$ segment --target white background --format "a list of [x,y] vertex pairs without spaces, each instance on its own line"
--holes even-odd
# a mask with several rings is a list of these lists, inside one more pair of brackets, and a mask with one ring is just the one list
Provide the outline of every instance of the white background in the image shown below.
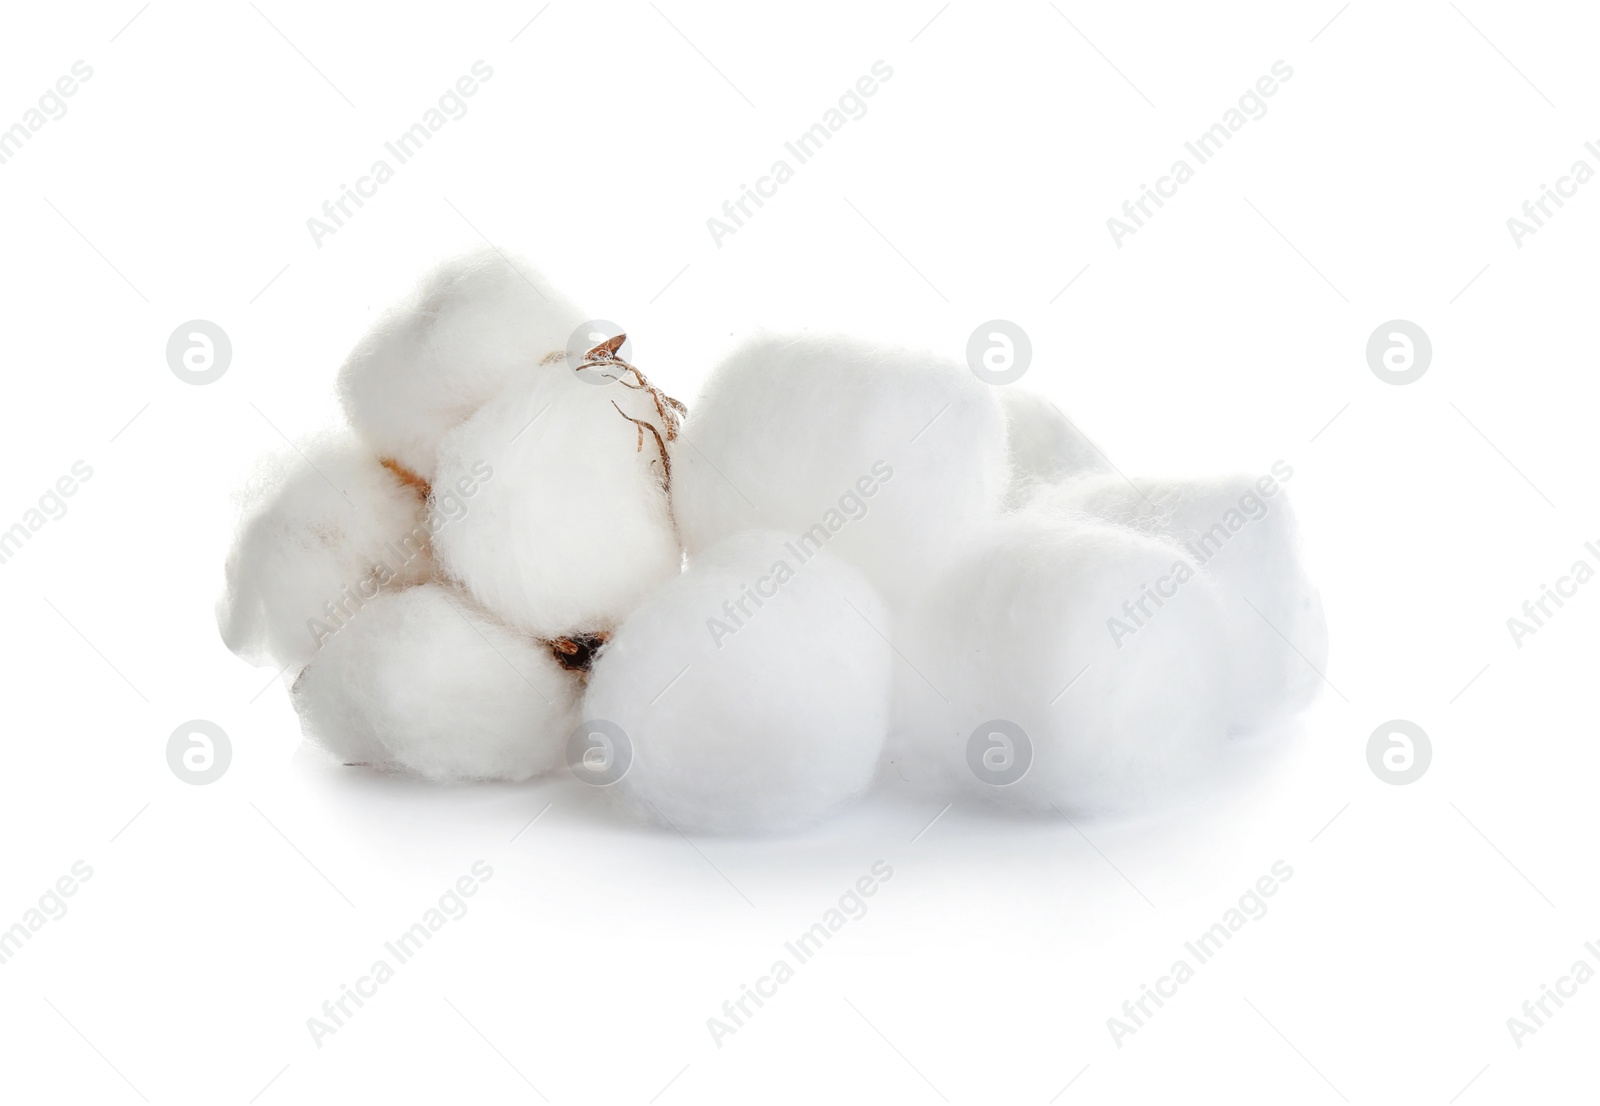
[[[1600,537],[1593,485],[1595,247],[1600,183],[1590,183],[1519,249],[1505,223],[1600,138],[1595,14],[1576,4],[979,4],[523,4],[347,7],[287,0],[9,6],[0,32],[0,127],[12,124],[80,58],[95,74],[0,172],[5,381],[0,529],[81,459],[94,475],[0,572],[7,651],[7,767],[0,783],[0,927],[15,921],[78,859],[95,874],[0,972],[0,1094],[12,1101],[925,1102],[1517,1102],[1593,1096],[1599,980],[1517,1048],[1505,1023],[1598,939],[1593,671],[1600,584],[1590,585],[1518,649],[1505,622]],[[576,782],[451,789],[371,777],[305,747],[282,686],[222,648],[213,618],[236,490],[260,455],[333,422],[332,375],[355,337],[430,262],[486,238],[529,257],[597,316],[623,321],[651,378],[684,400],[731,341],[759,325],[849,330],[960,355],[974,326],[999,316],[1028,329],[1036,358],[1023,384],[1048,392],[1131,474],[1261,472],[1282,457],[1329,614],[1332,685],[1257,771],[1192,809],[1115,822],[1016,821],[882,792],[810,834],[778,841],[694,840],[625,825]],[[455,920],[320,1049],[305,1024],[480,858],[495,874]],[[1279,859],[1295,873],[1257,919],[1120,1048],[1105,1025]],[[895,873],[855,920],[720,1049],[705,1025],[879,859]],[[494,69],[468,108],[320,248],[305,225],[480,58]],[[1295,75],[1146,227],[1116,247],[1105,223],[1281,58]],[[881,58],[894,69],[867,107],[720,249],[705,224]],[[1435,358],[1421,381],[1396,388],[1367,368],[1367,336],[1395,317],[1426,328]],[[226,328],[235,356],[219,382],[195,388],[167,369],[167,336],[196,317]],[[235,758],[221,781],[197,788],[167,769],[167,736],[193,717],[224,727]],[[1367,768],[1367,736],[1392,717],[1424,727],[1435,759],[1418,783],[1389,786]]]

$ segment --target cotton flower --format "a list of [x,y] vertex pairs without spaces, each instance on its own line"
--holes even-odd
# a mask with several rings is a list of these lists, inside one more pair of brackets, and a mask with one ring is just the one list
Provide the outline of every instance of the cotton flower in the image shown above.
[[530,374],[542,356],[565,348],[574,330],[589,318],[525,262],[511,260],[495,248],[485,247],[447,261],[430,273],[407,298],[388,311],[361,340],[340,370],[337,388],[350,424],[379,456],[390,459],[429,481],[443,436],[493,397]]
[[602,357],[594,365],[560,359],[528,368],[519,381],[446,436],[440,451],[435,487],[472,484],[475,473],[489,471],[459,518],[442,525],[437,504],[435,550],[444,571],[463,584],[481,604],[529,635],[550,639],[611,630],[653,587],[679,571],[681,554],[668,503],[668,482],[678,415],[671,401],[641,382],[642,376]]
[[383,590],[406,586],[427,579],[433,567],[421,489],[383,464],[362,444],[343,434],[324,438],[268,468],[250,489],[236,541],[226,563],[227,590],[217,606],[219,628],[227,646],[252,664],[278,666],[295,673],[311,660],[323,640]]
[[561,763],[580,697],[579,678],[559,665],[546,647],[501,625],[444,586],[431,583],[378,597],[332,637],[296,683],[292,694],[306,734],[343,760],[438,781],[521,780],[549,771]]

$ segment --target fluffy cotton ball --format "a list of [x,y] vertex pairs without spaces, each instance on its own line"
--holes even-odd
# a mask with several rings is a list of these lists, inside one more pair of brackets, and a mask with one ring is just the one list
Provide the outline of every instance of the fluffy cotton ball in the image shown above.
[[617,785],[628,804],[645,819],[665,820],[682,831],[729,832],[783,830],[815,821],[868,786],[886,738],[891,684],[889,647],[877,628],[888,628],[882,601],[860,572],[826,552],[807,553],[784,534],[757,532],[739,535],[692,558],[688,572],[655,590],[625,622],[594,664],[584,708],[585,719],[614,722],[631,740],[634,762]]
[[1136,806],[1201,767],[1225,738],[1231,676],[1227,637],[1214,588],[1177,546],[1119,527],[1069,523],[1027,513],[1011,516],[978,539],[929,592],[905,640],[908,663],[897,672],[895,753],[916,768],[931,760],[946,783],[1017,808],[1036,811],[1111,810]]
[[294,702],[306,734],[346,761],[413,774],[432,781],[523,780],[559,765],[576,718],[580,679],[557,664],[548,649],[490,619],[442,584],[427,584],[377,597],[330,639],[294,687]]
[[961,364],[923,353],[873,345],[848,337],[766,337],[749,341],[716,367],[688,416],[674,484],[674,508],[690,555],[734,533],[757,528],[778,530],[813,549],[824,546],[863,569],[891,602],[902,603],[924,585],[969,528],[996,514],[1006,481],[1004,414],[992,389]]
[[1135,481],[1137,488],[1120,477],[1098,477],[1059,487],[1041,489],[1032,501],[1036,508],[1062,516],[1087,515],[1175,539],[1217,585],[1227,624],[1239,695],[1232,722],[1245,730],[1306,707],[1319,689],[1327,657],[1327,632],[1320,597],[1300,563],[1295,516],[1279,482],[1292,476],[1293,469],[1278,461],[1272,475]]
[[[609,630],[655,585],[680,571],[681,556],[662,479],[664,464],[655,433],[630,420],[649,422],[666,442],[668,424],[651,393],[621,383],[591,384],[560,362],[538,367],[447,436],[441,448],[434,489],[435,551],[442,568],[466,586],[480,603],[519,629],[545,639]],[[458,512],[448,511],[440,496],[445,488],[476,489],[461,498]]]
[[1006,497],[1006,507],[1019,507],[1038,485],[1059,483],[1084,476],[1110,472],[1112,467],[1097,447],[1045,397],[1009,385],[999,391],[1006,418],[1008,459],[1010,464],[1010,483]]
[[494,248],[486,247],[445,262],[425,278],[412,294],[384,315],[354,348],[339,373],[338,388],[349,422],[376,452],[431,480],[436,453],[444,435],[508,385],[527,376],[545,354],[564,349],[575,329],[589,318],[525,262],[513,262]]
[[401,587],[424,580],[433,572],[425,510],[420,491],[380,463],[363,445],[347,437],[326,439],[287,459],[261,477],[247,502],[240,530],[226,564],[227,589],[217,608],[219,627],[226,646],[253,664],[299,669],[311,660],[322,638],[385,587]]

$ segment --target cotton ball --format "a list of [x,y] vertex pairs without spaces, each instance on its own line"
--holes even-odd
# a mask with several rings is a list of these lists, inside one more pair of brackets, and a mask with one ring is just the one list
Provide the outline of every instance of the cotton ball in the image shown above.
[[227,587],[216,611],[224,644],[251,663],[298,670],[311,660],[324,636],[384,588],[404,587],[430,577],[433,567],[422,491],[380,463],[365,446],[346,436],[323,439],[265,472],[249,496],[236,541],[225,565]]
[[1005,505],[1010,508],[1020,507],[1038,485],[1059,483],[1084,476],[1110,472],[1111,466],[1099,449],[1052,403],[1043,396],[1011,386],[1001,388],[1000,398],[1006,416],[1008,457],[1011,475]]
[[306,734],[346,761],[409,773],[432,781],[523,780],[559,765],[576,718],[581,681],[558,664],[548,649],[492,620],[444,585],[428,584],[377,597],[330,639],[294,687],[293,698]]
[[1071,524],[1030,513],[1012,515],[981,536],[936,584],[912,621],[897,679],[894,756],[952,786],[1022,810],[1071,812],[1136,808],[1190,779],[1222,745],[1231,690],[1227,636],[1214,588],[1177,546],[1124,528],[1095,524]]
[[1317,694],[1327,662],[1327,629],[1320,598],[1300,562],[1296,519],[1280,482],[1291,477],[1294,470],[1280,460],[1269,475],[1137,481],[1137,488],[1120,477],[1104,477],[1040,491],[1033,500],[1037,508],[1061,515],[1087,515],[1169,537],[1179,543],[1217,585],[1239,676],[1234,725],[1248,730],[1304,708]]
[[513,261],[489,246],[443,262],[404,300],[388,311],[359,342],[339,372],[338,388],[349,422],[375,451],[430,480],[438,447],[445,434],[513,382],[525,378],[545,354],[564,349],[573,333],[588,317],[525,262]]
[[873,588],[857,570],[827,552],[805,553],[784,533],[755,532],[738,535],[693,557],[687,572],[656,589],[629,617],[594,663],[583,717],[619,725],[631,743],[634,760],[616,787],[636,814],[690,832],[773,832],[813,823],[869,786],[886,737],[891,683],[886,611]]
[[1004,414],[992,390],[961,364],[920,352],[877,346],[847,337],[763,337],[748,341],[717,366],[689,413],[674,478],[674,508],[690,555],[744,529],[775,529],[811,550],[824,547],[860,567],[895,606],[911,599],[952,552],[965,531],[997,513],[1006,478]]
[[[435,551],[442,568],[488,609],[530,635],[550,639],[609,631],[654,586],[679,571],[682,559],[663,482],[666,462],[662,452],[675,425],[665,399],[658,408],[654,393],[622,383],[591,384],[563,363],[541,365],[447,436],[440,451],[434,499]],[[441,499],[441,488],[473,489],[453,513]]]

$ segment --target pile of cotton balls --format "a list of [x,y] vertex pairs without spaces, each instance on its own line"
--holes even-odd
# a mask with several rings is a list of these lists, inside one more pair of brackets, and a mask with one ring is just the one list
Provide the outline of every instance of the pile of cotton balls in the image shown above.
[[360,341],[340,371],[337,389],[350,425],[269,469],[249,491],[218,614],[225,644],[249,661],[282,669],[306,733],[344,762],[441,781],[520,780],[559,770],[604,787],[639,817],[694,832],[772,832],[814,823],[889,772],[951,797],[966,792],[1029,811],[1127,809],[1202,771],[1232,734],[1262,729],[1304,707],[1316,693],[1327,644],[1319,600],[1299,564],[1282,463],[1258,478],[1129,481],[1046,399],[984,382],[960,362],[841,337],[758,336],[718,364],[688,412],[629,362],[622,336],[588,332],[592,320],[529,267],[488,249],[443,264]]

